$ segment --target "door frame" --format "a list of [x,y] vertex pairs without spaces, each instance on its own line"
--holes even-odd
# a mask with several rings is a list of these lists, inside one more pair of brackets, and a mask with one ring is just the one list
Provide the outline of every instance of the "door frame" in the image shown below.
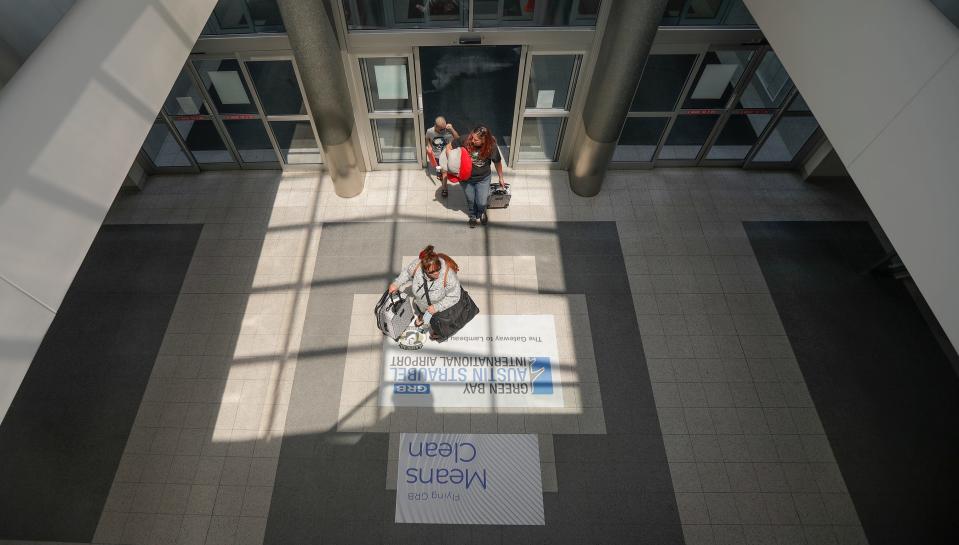
[[[422,100],[414,64],[414,50],[406,51],[389,50],[384,48],[378,52],[374,51],[347,55],[348,61],[349,86],[358,133],[365,166],[370,171],[420,168],[425,158],[424,154],[425,140],[420,146],[420,135],[425,133],[422,124],[421,104]],[[363,73],[362,60],[372,58],[405,58],[407,63],[407,80],[411,101],[411,110],[371,112],[367,102],[366,81]],[[376,119],[412,119],[414,136],[416,162],[380,162],[376,147],[375,133],[372,124]]]
[[[516,143],[513,147],[516,151],[511,164],[514,170],[551,169],[562,169],[566,167],[571,156],[573,146],[571,137],[574,125],[574,113],[582,110],[583,102],[579,96],[587,91],[587,78],[583,76],[589,53],[589,49],[539,49],[531,46],[524,49],[524,71],[521,79],[522,89],[517,98],[516,119]],[[533,60],[534,56],[576,56],[571,82],[569,82],[567,104],[561,109],[531,109],[527,112],[526,104],[532,72]],[[527,117],[532,118],[562,118],[564,121],[554,161],[519,161],[519,146]]]

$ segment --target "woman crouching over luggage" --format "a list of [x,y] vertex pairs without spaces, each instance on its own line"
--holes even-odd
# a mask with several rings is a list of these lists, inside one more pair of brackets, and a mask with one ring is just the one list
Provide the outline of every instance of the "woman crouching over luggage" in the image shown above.
[[478,313],[478,309],[468,294],[461,286],[457,276],[459,268],[455,261],[446,254],[436,253],[433,246],[429,245],[420,252],[418,258],[407,265],[390,285],[388,290],[392,293],[410,286],[417,313],[416,326],[428,324],[431,331],[430,338],[442,342],[454,334]]

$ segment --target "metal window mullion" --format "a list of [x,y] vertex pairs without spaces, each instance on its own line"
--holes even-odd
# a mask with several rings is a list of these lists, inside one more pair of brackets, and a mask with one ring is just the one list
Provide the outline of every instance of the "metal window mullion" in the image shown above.
[[691,0],[685,0],[683,7],[680,12],[677,23],[679,26],[683,25],[688,13],[691,4]]
[[[280,153],[278,143],[269,124],[257,90],[248,71],[245,61],[238,53],[236,57],[242,75],[245,79],[262,124],[270,142],[278,162],[282,168],[288,166]],[[283,61],[264,61],[267,62],[285,62]]]
[[712,130],[704,143],[702,148],[697,156],[696,161],[697,166],[701,166],[702,162],[707,160],[706,157],[718,138],[725,126],[731,116],[732,110],[727,109],[721,112]]
[[200,169],[199,164],[195,159],[191,151],[182,137],[169,115],[165,112],[162,106],[159,113],[159,117],[164,122],[174,137],[181,149],[187,156],[192,166],[198,171]]
[[[659,163],[660,159],[659,156],[665,144],[665,143],[675,124],[679,114],[677,112],[673,112],[670,116],[666,126],[663,131],[658,145],[652,157],[651,162],[655,166]],[[669,159],[664,161],[670,161]]]
[[306,113],[306,117],[311,127],[317,149],[321,150],[321,161],[325,161],[323,157],[321,141],[320,142],[309,102],[307,99],[298,67],[295,58],[291,57],[289,60],[292,64],[295,76],[297,80],[297,84]]
[[734,2],[733,0],[723,0],[723,3],[720,9],[720,12],[718,20],[718,25],[724,26],[732,6]]
[[[804,162],[812,153],[826,138],[825,134],[821,127],[816,119],[817,127],[797,152],[788,166],[794,169]],[[807,117],[814,117],[810,112]]]
[[[571,117],[575,109],[577,109],[578,91],[581,85],[585,85],[585,82],[581,81],[581,75],[586,72],[585,64],[590,51],[586,50],[573,53],[578,59],[575,72],[572,76],[566,109]],[[567,164],[572,151],[573,141],[575,141],[575,134],[578,129],[575,122],[573,124],[573,129],[570,131],[570,122],[568,117],[566,127],[564,127],[564,139],[560,144],[556,162],[561,167]],[[573,134],[574,138],[570,140],[565,139],[568,134]],[[584,107],[581,101],[578,106],[580,111]]]
[[706,56],[710,51],[707,45],[698,55],[695,62],[675,104],[673,110],[675,112],[683,108],[688,97],[689,93],[691,93],[695,84],[699,79]]
[[256,27],[251,13],[249,7],[247,0],[242,0],[244,12],[247,18],[248,23],[248,27],[249,33],[256,33]]
[[567,110],[555,109],[528,109],[523,111],[522,115],[526,117],[543,118],[547,118],[566,117],[570,114]]
[[582,54],[573,54],[574,64],[571,72],[567,90],[567,98],[566,103],[564,106],[564,110],[569,111],[571,107],[574,96],[575,86],[577,80],[581,62],[582,62]]
[[[660,160],[659,156],[672,129],[675,124],[679,111],[685,103],[687,96],[691,91],[694,84],[699,78],[701,68],[706,55],[709,51],[708,45],[702,47],[688,74],[686,79],[677,99],[674,103],[673,110],[665,116],[661,115],[641,115],[644,114],[654,114],[651,112],[637,112],[636,117],[668,117],[668,122],[662,133],[656,148],[651,158],[650,163],[654,168]],[[618,141],[621,136],[622,129],[617,140]]]
[[525,109],[525,94],[528,84],[528,80],[532,70],[532,62],[528,62],[531,57],[531,54],[528,45],[522,45],[520,55],[518,69],[518,78],[516,86],[514,90],[514,106],[513,117],[511,125],[511,137],[514,139],[510,146],[509,156],[506,161],[510,167],[516,164],[518,157],[518,143],[521,139],[522,121]]
[[[233,156],[236,164],[242,168],[243,162],[240,157],[239,153],[220,118],[220,114],[216,108],[193,62],[193,58],[187,60],[188,71],[193,79],[195,85],[203,98],[209,112],[209,117],[220,136],[224,144]],[[211,58],[202,60],[223,60]]]
[[378,112],[370,112],[367,116],[371,119],[384,119],[407,118],[413,118],[416,114],[412,111],[380,111]]
[[474,0],[469,0],[468,23],[468,32],[473,32],[475,27],[474,18],[475,8],[474,4]]
[[309,120],[309,116],[301,114],[278,114],[276,115],[267,115],[265,118],[269,121],[285,122],[307,121]]
[[[342,40],[338,40],[340,44],[341,49],[346,46],[349,32],[349,22],[346,18],[346,11],[340,1],[331,2],[334,15],[334,29],[339,33]],[[349,0],[353,15],[359,13],[356,0]]]
[[[767,47],[761,47],[756,49],[748,48],[738,50],[743,51],[751,51],[750,60],[747,64],[732,93],[729,100],[724,106],[728,109],[734,109],[737,101],[742,98],[742,96],[755,74],[765,54]],[[736,48],[728,48],[735,50]]]
[[396,15],[394,10],[392,0],[387,2],[382,2],[384,9],[384,15],[385,23],[387,28],[394,28],[397,26]]
[[425,131],[426,123],[423,116],[422,105],[422,92],[420,88],[419,61],[418,48],[413,47],[407,55],[407,82],[411,105],[411,110],[413,122],[414,144],[417,165],[426,165],[425,148]]
[[743,165],[745,167],[749,167],[758,153],[777,126],[781,118],[785,115],[790,104],[798,93],[798,89],[794,87],[785,100],[782,107],[778,109],[776,113],[769,122],[765,130],[755,144],[745,159]]

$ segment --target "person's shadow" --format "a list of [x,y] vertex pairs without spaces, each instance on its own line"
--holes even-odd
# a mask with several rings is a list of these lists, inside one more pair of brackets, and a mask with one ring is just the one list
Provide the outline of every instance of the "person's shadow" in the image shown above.
[[448,183],[448,196],[442,196],[442,184],[439,184],[434,193],[434,200],[441,203],[446,209],[466,213],[466,200],[464,191],[459,183]]

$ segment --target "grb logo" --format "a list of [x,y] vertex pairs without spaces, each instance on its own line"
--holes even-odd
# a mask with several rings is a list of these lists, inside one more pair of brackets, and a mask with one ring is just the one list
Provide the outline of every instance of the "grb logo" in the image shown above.
[[530,367],[531,377],[532,394],[537,395],[549,395],[553,393],[553,385],[550,359],[547,357],[536,357]]
[[396,383],[393,387],[393,392],[396,394],[430,394],[430,384],[404,383]]

